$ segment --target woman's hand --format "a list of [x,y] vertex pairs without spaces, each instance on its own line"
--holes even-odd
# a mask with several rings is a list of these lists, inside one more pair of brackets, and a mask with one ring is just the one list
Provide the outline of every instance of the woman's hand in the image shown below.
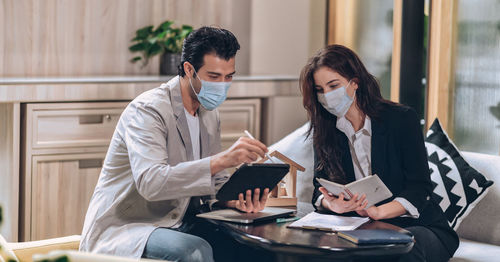
[[406,209],[402,206],[400,202],[393,200],[393,201],[383,204],[379,206],[372,206],[368,208],[365,210],[361,210],[355,211],[361,216],[369,217],[374,220],[388,219],[401,216],[402,215],[406,213]]
[[360,210],[356,210],[357,213],[361,216],[365,217],[369,217],[374,220],[378,220],[383,219],[382,212],[382,211],[379,207],[375,206],[372,206],[366,209]]
[[362,210],[366,207],[367,203],[366,199],[366,195],[364,193],[358,200],[358,194],[353,195],[350,200],[344,200],[344,195],[342,192],[337,198],[330,193],[323,187],[320,187],[319,190],[323,195],[323,199],[321,205],[325,208],[339,214],[354,211]]
[[254,189],[253,198],[251,190],[247,190],[245,194],[245,199],[242,192],[238,195],[239,199],[238,200],[228,201],[226,205],[231,208],[235,208],[243,212],[250,213],[254,213],[262,211],[265,207],[269,192],[269,190],[267,187],[263,192],[261,199],[260,196],[260,188]]

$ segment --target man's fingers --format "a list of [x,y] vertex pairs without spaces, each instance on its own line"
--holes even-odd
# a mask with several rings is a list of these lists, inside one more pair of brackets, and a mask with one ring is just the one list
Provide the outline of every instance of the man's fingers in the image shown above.
[[260,210],[259,210],[260,212],[263,208],[264,210],[265,204],[266,204],[269,192],[269,188],[266,188],[263,193],[262,198],[260,200]]
[[239,148],[242,148],[250,152],[254,152],[255,153],[261,157],[264,157],[267,150],[267,149],[264,145],[264,148],[262,148],[255,143],[257,142],[263,145],[263,144],[256,140],[248,139],[250,138],[246,138],[239,144]]
[[251,212],[253,209],[252,197],[252,193],[251,190],[247,190],[246,193],[246,200],[245,198],[246,202],[245,201],[246,205],[246,210],[247,212]]
[[249,139],[251,138],[244,137],[245,139],[244,141],[247,143],[259,148],[259,149],[263,151],[264,153],[268,151],[267,146],[263,144],[263,143],[258,140],[254,139]]
[[261,189],[258,188],[254,189],[253,203],[254,209],[258,209],[260,206],[260,190]]
[[[238,196],[238,201],[236,203],[237,209],[244,211],[246,210],[246,207],[243,195],[241,192]],[[239,209],[238,207],[239,205]]]

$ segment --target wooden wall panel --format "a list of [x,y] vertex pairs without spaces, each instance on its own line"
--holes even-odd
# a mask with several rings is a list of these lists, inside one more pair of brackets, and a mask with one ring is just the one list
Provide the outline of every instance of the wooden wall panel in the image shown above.
[[[149,25],[157,25],[167,19],[174,20],[181,24],[190,24],[196,27],[203,25],[217,25],[227,28],[247,41],[250,28],[235,25],[245,23],[249,25],[249,21],[238,21],[250,18],[241,14],[248,12],[247,3],[243,0],[108,0],[47,0],[43,1],[31,0],[1,0],[0,5],[0,67],[0,77],[43,76],[75,76],[141,74],[158,74],[158,57],[152,60],[149,66],[141,68],[128,62],[132,55],[128,50],[129,43],[138,28]],[[248,71],[248,59],[241,57],[239,72]],[[241,42],[242,47],[248,48],[246,42]]]
[[458,10],[457,9],[458,4],[454,1],[432,1],[431,6],[430,22],[429,63],[427,103],[426,128],[430,127],[436,117],[439,119],[444,130],[447,130],[449,136],[453,138],[453,104],[454,82],[454,70],[455,48],[457,28],[456,19]]
[[19,195],[19,172],[20,164],[19,160],[20,148],[20,103],[8,104],[0,103],[0,190],[0,205],[3,209],[3,223],[0,227],[0,234],[6,238],[10,242],[18,240],[17,232],[18,224],[18,214],[19,200],[17,196]]

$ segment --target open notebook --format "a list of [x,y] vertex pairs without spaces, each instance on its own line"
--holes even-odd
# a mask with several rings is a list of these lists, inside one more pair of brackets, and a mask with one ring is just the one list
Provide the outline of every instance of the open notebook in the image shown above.
[[366,217],[350,217],[340,216],[328,214],[322,214],[315,212],[311,212],[302,218],[288,225],[288,227],[293,228],[314,229],[318,230],[331,231],[338,231],[353,230],[357,228],[363,224],[370,221],[370,218]]

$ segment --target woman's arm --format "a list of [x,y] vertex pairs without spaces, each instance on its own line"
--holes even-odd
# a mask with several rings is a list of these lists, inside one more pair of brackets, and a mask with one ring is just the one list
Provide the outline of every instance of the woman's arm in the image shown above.
[[396,217],[398,217],[407,213],[405,208],[397,201],[392,201],[379,206],[373,206],[365,210],[363,210],[357,211],[358,214],[362,216],[367,216],[374,220],[388,219]]
[[403,114],[401,119],[400,130],[405,130],[405,132],[399,132],[399,137],[398,142],[400,146],[401,154],[401,165],[405,183],[404,188],[396,197],[404,198],[409,201],[420,213],[426,205],[430,197],[432,190],[432,183],[431,183],[426,149],[424,143],[423,134],[419,119],[416,113],[413,109],[409,109]]

